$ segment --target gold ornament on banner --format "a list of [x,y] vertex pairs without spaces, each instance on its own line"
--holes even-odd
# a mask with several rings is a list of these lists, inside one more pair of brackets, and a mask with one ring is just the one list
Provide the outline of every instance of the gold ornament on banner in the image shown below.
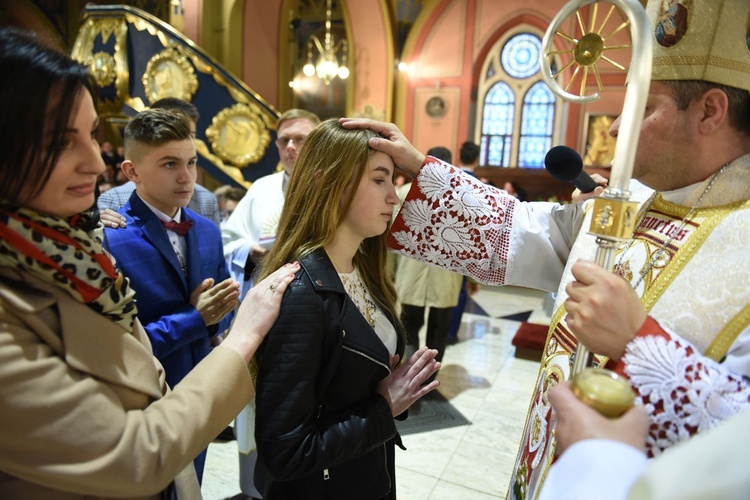
[[239,167],[243,167],[256,162],[262,158],[266,149],[270,142],[270,135],[264,124],[261,110],[251,103],[247,104],[238,103],[230,108],[225,108],[214,117],[211,124],[206,130],[206,137],[210,141],[212,150],[222,159]]
[[113,56],[106,52],[101,51],[96,53],[89,59],[87,61],[90,71],[99,87],[102,88],[109,86],[115,81],[116,75],[116,64]]
[[185,56],[174,47],[169,47],[154,55],[149,61],[142,79],[146,95],[151,103],[162,98],[171,97],[190,102],[198,87],[198,81],[193,67]]

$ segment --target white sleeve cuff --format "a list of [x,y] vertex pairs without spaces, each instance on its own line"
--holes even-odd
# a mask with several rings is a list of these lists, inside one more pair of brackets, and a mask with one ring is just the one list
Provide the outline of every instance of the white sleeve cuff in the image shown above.
[[553,465],[549,471],[538,500],[585,500],[600,499],[615,500],[626,499],[630,488],[645,467],[647,459],[643,452],[622,442],[600,439],[589,439],[571,445]]

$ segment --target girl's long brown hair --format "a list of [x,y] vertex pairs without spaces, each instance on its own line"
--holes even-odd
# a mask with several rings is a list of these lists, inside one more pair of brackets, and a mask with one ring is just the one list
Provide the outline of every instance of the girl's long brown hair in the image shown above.
[[[305,140],[295,164],[288,188],[285,203],[273,249],[264,257],[256,283],[284,264],[298,259],[322,247],[332,241],[338,228],[351,205],[356,189],[366,169],[366,165],[371,151],[368,141],[377,134],[368,130],[345,130],[336,119],[329,119],[316,127]],[[386,243],[387,230],[381,235],[365,239],[354,258],[354,263],[374,298],[385,312],[396,318],[396,293],[392,282],[386,271],[387,248]],[[351,186],[346,199],[341,200],[347,186]]]

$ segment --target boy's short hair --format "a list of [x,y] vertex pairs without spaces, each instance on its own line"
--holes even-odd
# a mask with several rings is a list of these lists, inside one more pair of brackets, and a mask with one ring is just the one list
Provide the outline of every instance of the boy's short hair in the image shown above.
[[199,113],[197,108],[192,103],[173,97],[167,97],[158,100],[151,104],[150,109],[162,109],[180,112],[184,114],[196,124],[199,120]]
[[188,117],[182,113],[163,109],[150,109],[139,113],[126,125],[124,132],[124,153],[127,160],[136,160],[142,157],[146,148],[162,145],[168,142],[192,139],[192,129]]
[[426,154],[448,163],[452,163],[452,154],[450,150],[446,148],[441,146],[437,146],[432,148],[428,150]]

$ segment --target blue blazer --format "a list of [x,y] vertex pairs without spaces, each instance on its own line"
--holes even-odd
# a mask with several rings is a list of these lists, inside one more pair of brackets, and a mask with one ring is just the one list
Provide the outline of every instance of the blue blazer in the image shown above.
[[214,278],[216,284],[230,277],[223,254],[221,234],[217,226],[208,219],[186,208],[182,208],[182,220],[193,220],[193,228],[185,235],[186,245],[187,277],[183,272],[166,232],[158,218],[134,191],[128,202],[118,211],[126,217],[127,227],[118,229],[105,228],[105,245],[116,259],[118,266],[129,279],[135,291],[139,318],[150,338],[154,354],[164,366],[167,381],[172,388],[210,352],[209,337],[229,327],[233,313],[228,314],[216,327],[207,327],[200,314],[190,303],[190,294],[205,278]]

